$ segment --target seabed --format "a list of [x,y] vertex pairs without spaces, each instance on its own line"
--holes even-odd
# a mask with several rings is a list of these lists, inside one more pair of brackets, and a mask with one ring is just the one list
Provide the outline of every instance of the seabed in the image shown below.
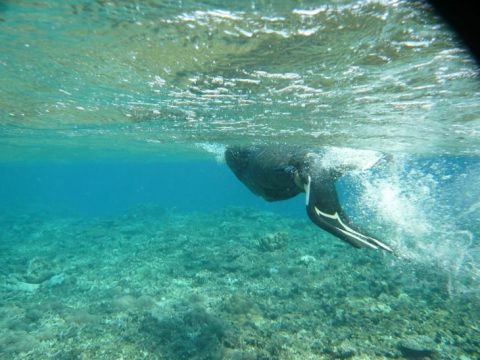
[[47,214],[2,215],[0,223],[0,358],[5,359],[306,359],[480,359],[480,303],[478,294],[452,294],[450,275],[434,267],[415,264],[381,252],[354,249],[318,229],[307,221],[249,209],[234,208],[212,213],[184,213],[152,207],[143,207],[114,218],[89,219]]

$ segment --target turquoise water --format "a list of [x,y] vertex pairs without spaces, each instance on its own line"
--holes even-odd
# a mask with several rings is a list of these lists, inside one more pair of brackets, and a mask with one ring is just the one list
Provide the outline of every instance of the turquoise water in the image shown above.
[[[67,2],[63,1],[0,1],[0,358],[7,359],[476,359],[480,357],[480,219],[480,84],[477,65],[452,32],[426,4],[410,1],[99,1]],[[394,254],[354,249],[312,224],[305,215],[304,194],[286,202],[269,203],[247,191],[226,166],[222,155],[228,145],[253,144],[326,146],[333,162],[360,158],[369,164],[378,152],[385,154],[385,163],[346,172],[336,183],[341,202],[350,219],[394,248]]]

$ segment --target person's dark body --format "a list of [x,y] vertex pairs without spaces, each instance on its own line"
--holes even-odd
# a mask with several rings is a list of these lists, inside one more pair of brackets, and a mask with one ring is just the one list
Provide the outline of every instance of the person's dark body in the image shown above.
[[295,146],[233,146],[226,149],[225,158],[228,165],[237,177],[254,193],[270,201],[284,200],[295,196],[302,192],[306,192],[306,207],[308,216],[318,226],[355,247],[380,248],[387,251],[392,251],[387,245],[357,229],[350,221],[342,209],[336,191],[335,182],[344,170],[341,165],[337,167],[323,167],[318,165],[318,160],[322,155],[322,150]]

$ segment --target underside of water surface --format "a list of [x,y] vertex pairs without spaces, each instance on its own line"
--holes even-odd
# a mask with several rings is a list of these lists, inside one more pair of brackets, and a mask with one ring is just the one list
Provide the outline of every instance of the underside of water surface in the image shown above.
[[[480,83],[478,65],[461,40],[426,2],[401,0],[237,1],[216,0],[140,1],[112,0],[54,1],[0,0],[0,359],[259,359],[476,359],[480,358]],[[357,228],[385,243],[392,252],[356,249],[307,220],[310,183],[301,184],[298,197],[282,202],[267,202],[247,190],[225,164],[224,153],[229,147],[250,145],[302,149],[307,157],[321,148],[323,155],[310,167],[336,169],[334,189],[343,212]]]
[[264,1],[242,1],[235,4],[219,1],[86,1],[73,4],[66,2],[3,1],[0,8],[1,126],[3,148],[2,159],[59,157],[118,156],[125,151],[131,156],[160,156],[166,153],[195,153],[194,143],[275,142],[342,146],[411,153],[478,154],[479,117],[478,104],[480,99],[478,73],[474,62],[456,37],[429,6],[417,1],[286,1],[279,3]]

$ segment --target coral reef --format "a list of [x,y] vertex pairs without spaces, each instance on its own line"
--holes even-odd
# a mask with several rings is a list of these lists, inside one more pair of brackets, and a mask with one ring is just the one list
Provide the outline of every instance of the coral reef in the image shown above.
[[0,359],[225,359],[230,360],[267,359],[478,359],[480,355],[480,300],[473,292],[467,296],[449,296],[449,275],[434,267],[411,263],[379,252],[353,249],[317,229],[307,221],[243,209],[229,209],[213,213],[180,214],[173,211],[143,208],[112,219],[83,219],[44,215],[3,216],[0,221]]
[[263,236],[258,240],[258,248],[262,251],[266,251],[270,252],[272,251],[279,250],[287,246],[288,240],[288,234],[285,232],[277,232],[273,233],[270,233]]

